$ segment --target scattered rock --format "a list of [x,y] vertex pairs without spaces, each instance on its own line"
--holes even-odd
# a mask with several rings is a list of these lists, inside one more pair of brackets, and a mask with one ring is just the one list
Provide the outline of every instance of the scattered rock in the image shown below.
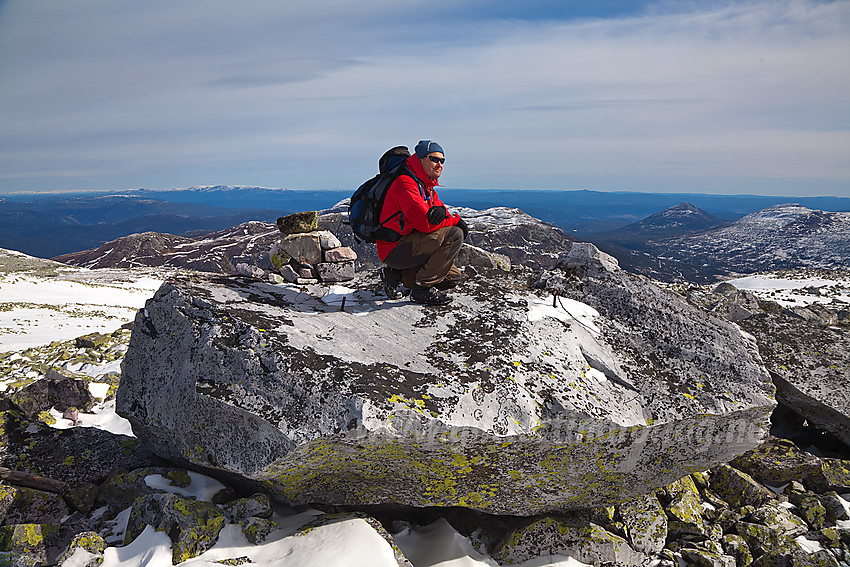
[[231,523],[240,522],[252,517],[263,518],[270,518],[272,514],[271,502],[267,494],[259,493],[251,496],[232,501],[223,506],[224,512],[228,519]]
[[138,498],[148,495],[165,493],[165,491],[151,487],[145,479],[153,475],[159,475],[169,480],[172,485],[178,487],[184,487],[189,485],[191,481],[187,473],[184,469],[164,467],[144,467],[128,472],[117,471],[106,480],[100,487],[100,499],[111,505],[116,511],[129,507]]
[[301,276],[294,270],[292,266],[286,264],[279,268],[279,272],[285,281],[292,283],[295,283]]
[[161,459],[139,444],[137,439],[95,428],[79,427],[61,430],[51,428],[39,422],[29,420],[19,411],[0,412],[0,465],[11,469],[24,471],[67,483],[73,486],[101,483],[116,468],[130,470],[146,466],[155,466],[162,463]]
[[736,567],[736,559],[731,556],[714,552],[708,550],[695,548],[686,548],[682,550],[682,556],[692,564],[701,567]]
[[751,515],[752,520],[774,531],[790,538],[794,538],[807,533],[809,528],[804,521],[786,509],[773,504],[769,504],[756,509]]
[[629,541],[635,550],[648,555],[653,555],[658,553],[663,549],[666,542],[668,528],[666,515],[658,500],[654,494],[648,494],[617,506],[626,529]]
[[340,282],[352,280],[355,274],[353,261],[341,261],[343,262],[325,263],[321,263],[317,264],[316,268],[318,272],[319,279],[324,282]]
[[318,211],[310,211],[296,213],[278,218],[276,223],[281,233],[288,235],[299,233],[306,233],[314,231],[318,229]]
[[737,534],[745,540],[750,551],[758,556],[762,556],[767,553],[779,550],[790,550],[794,545],[794,540],[765,526],[759,524],[746,522],[737,522],[734,527]]
[[747,474],[727,465],[721,465],[711,470],[711,489],[725,501],[734,507],[751,506],[760,506],[773,496],[769,491]]
[[[10,552],[9,559],[18,560],[20,565],[31,565],[35,567],[53,563],[58,554],[56,536],[59,530],[58,525],[46,523],[41,524],[35,523],[27,524],[11,524],[0,526],[0,552]],[[4,559],[0,555],[0,560]]]
[[59,524],[62,519],[71,513],[62,497],[57,494],[24,487],[4,486],[0,485],[0,525],[25,524]]
[[685,476],[664,488],[662,494],[670,501],[664,508],[669,519],[667,527],[668,532],[674,535],[689,535],[704,536],[706,531],[702,516],[702,505],[699,493],[691,477]]
[[847,331],[802,318],[798,313],[786,311],[773,314],[764,313],[740,322],[741,327],[756,338],[760,353],[776,387],[777,401],[787,406],[815,426],[834,435],[846,445],[850,446],[850,390],[847,386],[847,377],[850,366],[850,335]]
[[489,251],[465,243],[457,259],[457,265],[471,266],[488,269],[497,269],[505,271],[510,271],[511,267],[511,259],[506,255]]
[[735,534],[728,534],[723,536],[722,541],[723,548],[726,554],[735,558],[736,564],[741,567],[748,567],[752,562],[753,558],[745,539],[739,535]]
[[762,311],[760,303],[757,297],[752,292],[744,290],[739,290],[729,283],[724,282],[718,285],[714,290],[712,303],[709,307],[710,311],[733,322],[737,322],[742,321]]
[[828,525],[834,525],[843,520],[850,520],[850,514],[842,503],[842,501],[836,492],[831,491],[818,496],[826,511],[826,519]]
[[850,462],[842,460],[830,458],[825,458],[819,461],[819,467],[807,477],[804,477],[804,483],[816,492],[838,491],[843,492],[850,491]]
[[139,498],[133,505],[126,531],[125,544],[132,542],[149,525],[167,534],[172,542],[172,560],[175,565],[201,554],[216,543],[219,533],[226,523],[225,515],[213,504],[186,499],[175,494],[167,494],[150,494]]
[[817,530],[824,527],[827,519],[827,512],[821,501],[816,495],[808,493],[791,490],[788,495],[789,501],[797,507],[801,516],[813,529]]
[[813,455],[801,450],[792,442],[786,439],[770,438],[765,443],[733,460],[729,464],[738,470],[742,471],[763,482],[776,483],[783,483],[804,478],[810,476],[819,470],[819,459]]
[[78,534],[73,538],[67,550],[59,558],[58,562],[61,566],[66,561],[73,565],[80,567],[97,567],[102,563],[104,554],[107,544],[103,538],[97,533],[92,531],[86,531]]
[[514,564],[549,555],[558,555],[569,556],[579,561],[597,565],[642,566],[647,557],[633,550],[624,539],[605,530],[596,524],[576,518],[546,517],[535,521],[509,534],[499,545],[492,556],[501,563]]
[[238,274],[256,278],[259,279],[267,279],[266,272],[261,268],[244,263],[238,263],[235,267],[235,272]]
[[90,411],[96,401],[89,391],[88,382],[65,376],[49,368],[44,378],[20,389],[12,394],[9,398],[31,419],[35,418],[41,412],[55,407],[61,413],[70,407],[81,408],[85,411]]

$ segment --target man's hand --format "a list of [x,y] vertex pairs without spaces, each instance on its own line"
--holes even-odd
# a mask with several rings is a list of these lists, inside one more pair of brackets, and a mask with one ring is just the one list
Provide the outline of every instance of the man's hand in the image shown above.
[[467,240],[469,229],[467,225],[463,219],[461,218],[460,217],[456,226],[460,228],[463,232],[463,236],[464,240]]
[[440,224],[445,219],[447,215],[447,209],[443,206],[432,206],[427,213],[427,219],[431,224],[436,225]]

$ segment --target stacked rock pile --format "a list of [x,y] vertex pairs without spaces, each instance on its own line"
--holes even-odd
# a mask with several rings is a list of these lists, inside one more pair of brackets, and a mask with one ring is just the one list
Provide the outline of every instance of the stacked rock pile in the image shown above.
[[270,251],[270,259],[273,266],[286,281],[299,284],[348,281],[354,278],[355,262],[357,255],[351,247],[343,246],[334,234],[326,230],[318,230],[318,211],[297,213],[277,219],[277,225],[283,237],[273,245]]

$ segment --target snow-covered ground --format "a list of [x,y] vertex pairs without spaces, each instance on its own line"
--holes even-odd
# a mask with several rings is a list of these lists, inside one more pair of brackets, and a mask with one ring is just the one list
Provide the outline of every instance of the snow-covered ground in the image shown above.
[[31,257],[15,252],[2,250],[0,254],[0,352],[16,351],[57,341],[63,341],[93,332],[108,333],[133,320],[136,312],[163,282],[164,274],[153,270],[92,270],[70,267]]
[[850,272],[835,272],[816,271],[812,272],[788,272],[756,274],[727,281],[738,289],[751,291],[761,298],[775,301],[785,307],[800,306],[816,303],[828,304],[843,303],[850,307]]
[[132,283],[132,288],[123,287],[127,283],[119,282],[83,283],[72,281],[50,281],[39,277],[1,275],[0,280],[0,351],[19,350],[52,342],[65,340],[93,332],[108,333],[133,320],[136,312],[161,284],[161,281],[145,278]]

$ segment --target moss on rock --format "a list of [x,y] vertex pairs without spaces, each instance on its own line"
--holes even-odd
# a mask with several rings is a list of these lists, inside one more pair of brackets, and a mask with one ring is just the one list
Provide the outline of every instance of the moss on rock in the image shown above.
[[738,508],[749,505],[756,507],[760,506],[772,498],[772,494],[749,475],[728,465],[721,465],[711,470],[711,490],[733,507]]
[[138,499],[133,505],[125,536],[125,544],[132,542],[149,525],[167,534],[172,542],[172,561],[176,564],[200,555],[216,543],[219,533],[226,523],[225,515],[213,504],[186,499],[174,494],[149,494]]
[[31,523],[29,524],[21,524],[7,525],[0,527],[0,551],[11,552],[18,555],[31,557],[43,564],[48,564],[48,549],[55,545],[55,537],[59,530],[58,524],[45,524]]
[[657,498],[654,494],[648,494],[618,506],[618,510],[624,524],[629,539],[634,549],[643,553],[651,554],[658,553],[664,547],[667,536],[667,517]]
[[693,479],[689,476],[685,476],[667,486],[660,493],[669,501],[664,509],[669,519],[667,528],[669,532],[676,534],[686,534],[704,536],[706,532],[705,526],[702,516],[702,505],[700,496]]
[[548,516],[535,521],[507,535],[498,545],[493,553],[493,558],[502,563],[519,563],[547,555],[568,555],[580,561],[594,564],[611,564],[640,565],[647,557],[631,549],[626,540],[605,530],[596,524],[574,517],[560,517]]
[[81,550],[89,555],[86,566],[91,567],[102,564],[103,560],[103,555],[107,547],[107,543],[98,533],[91,531],[86,531],[75,535],[72,540],[67,549],[60,557],[58,563],[60,565],[65,561],[69,559]]
[[819,469],[819,460],[816,456],[801,450],[791,440],[776,438],[771,438],[760,446],[744,454],[730,462],[731,466],[752,476],[760,481],[767,482],[782,483],[801,479],[814,473]]

